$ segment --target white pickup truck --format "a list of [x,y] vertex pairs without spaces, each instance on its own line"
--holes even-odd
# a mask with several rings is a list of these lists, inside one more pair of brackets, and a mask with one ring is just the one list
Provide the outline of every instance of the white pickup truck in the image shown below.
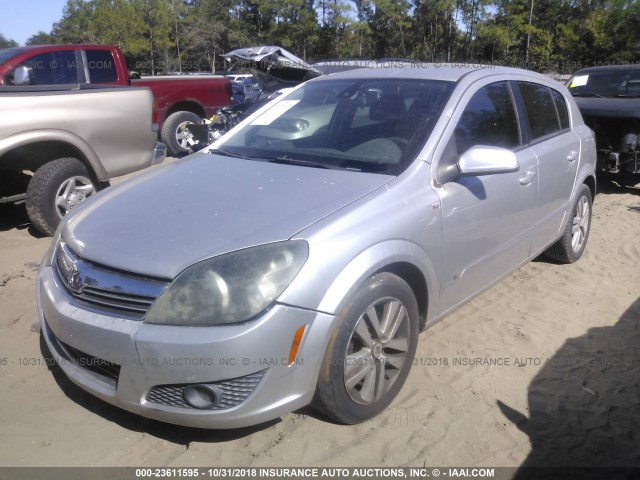
[[152,95],[149,89],[135,87],[64,87],[0,87],[0,203],[25,202],[28,215],[34,227],[45,234],[52,235],[63,216],[80,202],[108,184],[110,178],[129,173],[162,161],[167,153],[163,143],[157,144],[157,128],[152,122]]

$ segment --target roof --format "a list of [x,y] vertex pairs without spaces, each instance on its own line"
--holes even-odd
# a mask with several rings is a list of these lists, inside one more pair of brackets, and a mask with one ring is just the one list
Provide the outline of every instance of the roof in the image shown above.
[[626,64],[622,65],[612,65],[600,66],[588,67],[577,71],[574,75],[590,73],[598,72],[615,71],[636,70],[640,69],[640,64]]
[[49,50],[53,49],[58,50],[68,50],[91,49],[95,49],[118,48],[114,45],[98,44],[53,44],[51,45],[31,45],[29,46],[13,47],[17,50],[25,51],[32,50]]
[[431,79],[456,82],[468,75],[472,77],[483,77],[487,75],[523,74],[542,79],[547,78],[542,75],[531,71],[501,66],[476,64],[453,64],[432,63],[397,61],[392,60],[388,61],[372,61],[371,65],[366,68],[353,69],[328,76],[333,78],[337,75],[343,78],[386,78]]

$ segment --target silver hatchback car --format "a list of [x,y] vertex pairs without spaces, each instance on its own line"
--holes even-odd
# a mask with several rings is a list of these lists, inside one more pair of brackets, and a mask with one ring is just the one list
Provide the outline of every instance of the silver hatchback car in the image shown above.
[[557,82],[532,72],[514,69],[399,64],[397,68],[356,70],[311,80],[262,108],[207,150],[105,190],[64,218],[38,274],[37,298],[43,335],[54,358],[71,381],[103,400],[140,415],[176,424],[210,428],[232,428],[265,422],[311,403],[331,418],[349,424],[372,418],[394,399],[409,373],[420,332],[542,252],[555,261],[573,263],[582,255],[589,235],[592,201],[596,188],[594,139],[567,90]]

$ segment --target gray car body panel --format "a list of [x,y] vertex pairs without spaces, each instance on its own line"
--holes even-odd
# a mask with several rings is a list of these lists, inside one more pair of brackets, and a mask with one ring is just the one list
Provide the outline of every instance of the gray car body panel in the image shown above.
[[[201,260],[254,245],[287,240],[313,223],[378,188],[394,178],[389,176],[284,165],[200,153],[180,162],[165,166],[102,192],[65,225],[63,235],[76,253],[88,260],[115,268],[155,277],[172,279],[185,268]],[[107,236],[102,235],[105,228],[112,233]]]
[[157,141],[157,133],[153,131],[151,110],[153,99],[151,92],[145,88],[124,87],[120,88],[96,88],[65,90],[57,88],[47,90],[42,87],[37,91],[27,86],[18,89],[4,88],[0,90],[0,157],[16,148],[40,142],[55,141],[72,146],[80,153],[98,180],[103,181],[150,166],[154,160],[154,147]]
[[[264,163],[203,153],[149,173],[97,196],[70,216],[60,234],[78,255],[113,268],[170,279],[191,264],[229,251],[291,238],[305,240],[309,246],[308,260],[274,306],[245,324],[209,327],[172,327],[152,325],[88,311],[71,304],[56,284],[49,253],[39,272],[38,300],[41,323],[55,358],[65,359],[56,346],[56,338],[90,354],[113,361],[186,355],[197,358],[211,352],[235,358],[245,354],[249,362],[211,369],[199,366],[173,367],[123,365],[119,386],[108,388],[71,364],[62,368],[73,381],[106,401],[145,416],[183,425],[225,428],[242,426],[270,419],[310,403],[327,346],[341,308],[363,281],[378,271],[406,272],[423,281],[424,291],[416,291],[427,327],[537,255],[561,236],[564,223],[582,183],[595,181],[593,138],[565,87],[540,75],[507,68],[450,67],[434,69],[358,70],[338,75],[349,78],[435,78],[458,83],[424,147],[407,169],[397,177]],[[437,172],[440,157],[465,105],[478,88],[496,81],[533,81],[561,92],[570,108],[571,128],[514,149],[519,169],[499,174],[471,176],[440,183]],[[298,354],[305,367],[272,365],[259,387],[243,404],[226,411],[183,410],[147,403],[145,394],[155,385],[213,381],[259,371],[261,367],[253,362],[264,356],[282,357],[298,327],[307,326]],[[549,161],[542,146],[552,143],[559,154]],[[240,130],[233,130],[213,146],[221,147]],[[266,106],[235,128],[248,124],[270,106]],[[542,177],[557,191],[546,192]],[[287,98],[285,94],[271,105]]]

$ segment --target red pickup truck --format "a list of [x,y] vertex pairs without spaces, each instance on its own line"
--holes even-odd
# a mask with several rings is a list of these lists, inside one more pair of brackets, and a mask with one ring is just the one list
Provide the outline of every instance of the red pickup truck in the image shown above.
[[230,80],[222,76],[206,75],[189,75],[146,77],[131,80],[122,51],[117,46],[93,45],[78,45],[58,45],[19,47],[0,50],[0,85],[17,85],[14,75],[16,67],[25,66],[28,70],[28,77],[20,76],[22,85],[90,85],[122,86],[127,85],[147,87],[151,89],[154,99],[153,120],[158,126],[160,137],[167,146],[170,153],[175,155],[187,152],[193,143],[193,138],[186,126],[191,123],[199,123],[201,119],[212,116],[216,110],[229,104],[232,92]]

